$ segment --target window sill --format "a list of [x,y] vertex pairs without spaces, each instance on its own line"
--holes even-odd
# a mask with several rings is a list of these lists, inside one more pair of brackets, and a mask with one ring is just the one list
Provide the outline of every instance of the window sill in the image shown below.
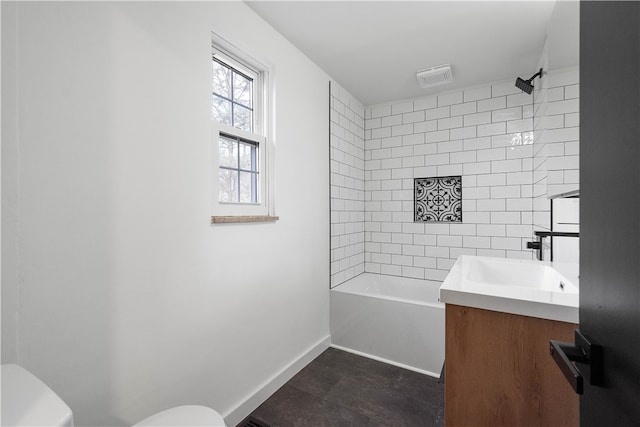
[[211,224],[237,223],[251,223],[274,222],[280,219],[278,216],[258,215],[254,216],[211,216]]

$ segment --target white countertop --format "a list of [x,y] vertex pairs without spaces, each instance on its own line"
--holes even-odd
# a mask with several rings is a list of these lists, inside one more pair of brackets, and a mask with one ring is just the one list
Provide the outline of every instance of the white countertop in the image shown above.
[[440,289],[440,302],[552,320],[574,323],[579,323],[579,293],[578,266],[574,264],[555,264],[540,261],[507,259],[461,255],[452,268]]

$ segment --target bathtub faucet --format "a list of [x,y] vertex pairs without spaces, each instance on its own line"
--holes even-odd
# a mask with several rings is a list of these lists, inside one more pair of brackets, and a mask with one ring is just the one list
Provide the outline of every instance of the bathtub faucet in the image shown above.
[[[543,244],[544,238],[549,237],[579,237],[579,232],[565,232],[543,231],[534,231],[534,235],[536,236],[536,241],[527,242],[527,248],[532,249],[537,251],[537,259],[541,261],[543,260]],[[551,260],[553,262],[553,256]]]

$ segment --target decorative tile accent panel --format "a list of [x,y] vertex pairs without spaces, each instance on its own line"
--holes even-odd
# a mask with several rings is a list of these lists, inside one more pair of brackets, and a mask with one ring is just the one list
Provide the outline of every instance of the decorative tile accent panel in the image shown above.
[[414,183],[415,198],[414,219],[417,222],[421,221],[428,222],[462,222],[462,176],[449,176],[445,177],[415,178]]

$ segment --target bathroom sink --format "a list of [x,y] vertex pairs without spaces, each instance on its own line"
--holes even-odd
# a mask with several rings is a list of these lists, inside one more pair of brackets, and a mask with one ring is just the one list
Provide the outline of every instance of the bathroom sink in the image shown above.
[[519,260],[461,255],[452,268],[440,289],[440,300],[445,303],[467,306],[484,309],[566,322],[578,323],[579,291],[577,273],[577,266],[556,265],[552,263],[530,260]]

